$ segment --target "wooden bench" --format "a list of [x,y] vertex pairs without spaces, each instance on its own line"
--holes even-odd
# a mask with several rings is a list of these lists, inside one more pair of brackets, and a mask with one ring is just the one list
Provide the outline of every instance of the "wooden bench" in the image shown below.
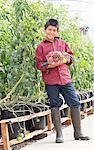
[[91,108],[84,108],[86,109],[82,112],[80,113],[83,115],[87,114],[88,115],[94,113],[94,97],[90,97],[92,98],[85,99],[80,101],[81,104],[86,103],[92,101],[92,106],[89,107]]
[[[1,126],[2,138],[2,142],[4,142],[0,144],[3,145],[3,149],[6,150],[11,150],[11,146],[17,144],[18,144],[35,136],[43,133],[48,131],[52,131],[53,127],[54,127],[52,122],[51,115],[51,110],[46,110],[48,111],[45,111],[29,115],[19,117],[15,118],[8,119],[2,120],[0,122]],[[43,116],[47,116],[47,126],[42,130],[43,129],[39,130],[36,130],[30,133],[26,133],[24,138],[20,141],[17,141],[17,139],[9,140],[8,126],[11,121],[12,125],[13,123],[26,121],[36,117],[40,117]],[[92,112],[93,114],[94,110],[94,97],[84,100],[82,100],[81,103],[85,103],[91,101],[92,101],[92,106],[89,108],[85,110],[86,111],[82,113],[85,113]],[[65,123],[67,125],[71,124],[71,120],[70,115],[67,117],[61,118],[61,123]],[[66,105],[63,105],[60,109],[60,110],[64,109],[68,107],[68,105],[64,104]]]
[[[49,110],[41,112],[35,114],[23,116],[15,118],[1,120],[0,122],[1,124],[2,140],[3,148],[5,150],[11,150],[11,146],[22,142],[31,138],[37,135],[41,134],[46,131],[51,131],[54,126],[53,125],[51,117],[51,111]],[[17,141],[17,139],[9,140],[8,126],[11,121],[11,124],[18,122],[21,122],[29,120],[36,117],[40,117],[42,116],[47,116],[47,126],[42,130],[37,130],[30,133],[26,133],[24,138],[20,141]],[[62,122],[66,122],[66,124],[69,124],[69,121],[71,124],[71,119],[67,117],[63,117],[65,118],[62,118],[61,122],[64,123]]]

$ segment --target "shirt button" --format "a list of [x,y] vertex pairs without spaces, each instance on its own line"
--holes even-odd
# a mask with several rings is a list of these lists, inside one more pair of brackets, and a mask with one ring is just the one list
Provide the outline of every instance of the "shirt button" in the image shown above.
[[62,76],[61,73],[60,76]]

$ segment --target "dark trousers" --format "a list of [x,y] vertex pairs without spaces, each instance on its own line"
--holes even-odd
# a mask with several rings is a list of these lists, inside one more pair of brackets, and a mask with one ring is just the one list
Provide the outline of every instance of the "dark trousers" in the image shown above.
[[64,98],[65,101],[69,107],[79,107],[80,105],[80,103],[75,91],[75,90],[72,83],[69,83],[65,85],[50,85],[46,84],[45,87],[49,100],[51,108],[52,107],[60,107],[62,104],[62,102],[61,102],[59,97],[60,93],[61,93]]

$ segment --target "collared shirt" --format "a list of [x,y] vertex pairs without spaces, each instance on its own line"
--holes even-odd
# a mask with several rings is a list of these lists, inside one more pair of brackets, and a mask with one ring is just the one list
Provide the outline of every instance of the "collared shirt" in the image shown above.
[[[60,85],[64,85],[71,82],[71,78],[70,73],[68,69],[67,64],[63,64],[58,66],[54,68],[48,68],[47,66],[43,67],[45,66],[42,66],[42,62],[45,62],[46,61],[46,57],[50,51],[55,51],[55,50],[57,51],[70,53],[68,54],[73,55],[73,53],[71,49],[70,49],[68,45],[65,41],[61,39],[55,38],[53,42],[46,40],[48,39],[43,39],[43,41],[37,46],[36,51],[36,68],[42,72],[42,76],[43,80],[46,84],[53,85],[57,84]],[[71,60],[69,64],[73,63],[72,62]]]

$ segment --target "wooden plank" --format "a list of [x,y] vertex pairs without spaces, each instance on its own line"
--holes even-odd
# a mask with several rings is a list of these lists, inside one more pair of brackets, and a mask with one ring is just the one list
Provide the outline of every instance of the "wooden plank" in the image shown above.
[[[52,134],[54,131],[55,130],[48,130],[46,131],[45,132],[45,133],[47,136]],[[53,127],[54,127],[54,126],[53,125]]]
[[[61,117],[61,124],[66,125],[70,125],[71,123],[71,118],[67,117],[63,117],[62,119]],[[54,124],[52,122],[52,128],[54,128]]]
[[71,124],[71,118],[67,117],[63,117],[62,119],[61,117],[61,123],[63,123],[67,125]]
[[94,113],[94,107],[91,106],[90,108],[87,108],[86,113],[87,111],[87,115]]
[[[29,115],[27,115],[15,118],[7,119],[1,120],[0,123],[9,122],[11,121],[11,123],[15,123],[19,121],[20,122],[29,120],[33,118],[47,115],[51,113],[51,110],[46,110],[48,111],[45,111],[33,114]],[[93,102],[94,98],[94,97],[80,101],[80,103],[83,103],[88,102],[92,100]],[[68,107],[68,106],[66,103],[64,106],[63,104],[61,108],[60,106],[60,110],[61,110]]]
[[[27,133],[24,138],[20,141],[18,141],[15,139],[14,139],[9,142],[11,144],[9,145],[14,145],[20,143],[33,137],[37,135],[41,134],[45,132],[47,132],[48,128],[47,126],[45,129],[41,130],[37,130],[30,133]],[[71,123],[71,119],[67,117],[63,117],[65,118],[61,118],[61,122],[64,123],[64,121],[66,125],[72,124]],[[54,129],[54,126],[52,122],[50,129],[51,127],[51,131],[53,127]],[[50,115],[50,117],[51,117],[51,116]]]
[[72,123],[71,119],[66,120],[64,123],[63,121],[63,125],[67,125],[67,126],[71,125],[71,121]]
[[90,108],[87,108],[83,111],[81,111],[81,115],[84,116],[87,114],[88,115],[94,113],[94,107],[91,106]]
[[44,127],[46,128],[42,130],[37,130],[30,133],[27,133],[23,139],[19,141],[16,140],[18,139],[14,139],[9,141],[10,145],[13,145],[18,144],[25,141],[26,140],[27,140],[37,135],[44,133],[46,130],[47,132],[48,127]]
[[[13,123],[25,121],[29,120],[33,118],[47,115],[51,113],[51,112],[50,108],[49,110],[37,113],[23,116],[15,118],[7,119],[1,120],[0,123],[4,123],[5,122],[9,123],[9,122]],[[68,107],[68,105],[66,104],[64,105],[59,109],[61,110]]]
[[2,123],[1,126],[2,137],[3,145],[4,150],[11,150],[11,148],[9,143],[9,139],[8,128],[8,124],[6,123]]
[[88,102],[94,100],[94,95],[93,97],[83,100],[80,101],[80,103],[83,103]]
[[71,108],[69,106],[68,111],[68,117],[71,118]]
[[33,114],[29,115],[27,115],[15,118],[7,119],[1,120],[0,123],[5,123],[5,122],[9,123],[9,122],[13,123],[25,121],[29,120],[33,118],[47,115],[51,113],[51,112],[52,111],[48,110],[46,111],[45,111]]
[[92,105],[94,108],[94,98],[92,101]]
[[66,108],[70,107],[66,104],[65,104],[61,106],[59,110],[61,110],[65,108]]
[[47,122],[48,130],[52,130],[52,120],[51,113],[47,115]]

